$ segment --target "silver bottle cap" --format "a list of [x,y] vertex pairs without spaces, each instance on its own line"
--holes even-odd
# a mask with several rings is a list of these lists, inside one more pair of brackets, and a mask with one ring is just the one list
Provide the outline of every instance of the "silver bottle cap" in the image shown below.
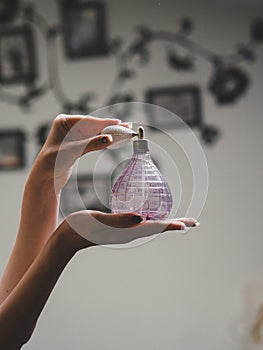
[[142,152],[140,153],[148,152],[149,150],[148,145],[148,141],[145,139],[137,139],[139,140],[134,140],[133,143],[133,150],[135,153],[139,153]]

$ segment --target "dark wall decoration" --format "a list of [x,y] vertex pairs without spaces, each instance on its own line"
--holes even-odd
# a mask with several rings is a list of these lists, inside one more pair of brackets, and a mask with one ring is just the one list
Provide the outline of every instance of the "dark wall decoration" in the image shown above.
[[27,83],[32,83],[36,79],[37,73],[34,39],[34,34],[31,26],[25,24],[17,27],[0,29],[0,84]]
[[[200,90],[198,86],[191,85],[187,86],[180,86],[159,88],[155,88],[149,89],[146,93],[146,102],[153,104],[158,105],[171,111],[175,114],[179,116],[185,123],[191,127],[200,127],[202,123],[201,100],[201,94]],[[152,117],[154,120],[154,126],[166,129],[172,128],[176,128],[176,121],[170,120],[164,120],[162,116],[154,115]],[[179,128],[183,124],[178,123],[177,123]]]
[[[63,37],[65,53],[68,60],[72,60],[72,64],[79,59],[89,59],[103,55],[115,56],[117,70],[109,96],[105,98],[104,105],[134,100],[133,92],[124,91],[123,85],[129,80],[136,78],[138,65],[142,67],[150,63],[153,46],[157,41],[163,43],[168,67],[176,74],[190,74],[196,67],[196,59],[203,59],[211,66],[208,72],[213,71],[207,80],[207,89],[213,97],[216,103],[222,105],[230,105],[239,101],[248,90],[252,82],[250,76],[244,67],[256,60],[257,46],[263,42],[263,18],[257,18],[252,21],[248,36],[247,42],[236,45],[231,53],[225,55],[212,51],[193,39],[193,21],[187,17],[178,21],[178,31],[154,30],[145,26],[139,26],[136,30],[136,34],[133,40],[127,44],[122,38],[111,38],[107,37],[108,29],[106,5],[100,1],[74,0],[57,0],[61,22],[57,26],[52,26],[48,23],[47,19],[38,12],[33,4],[16,0],[1,0],[0,15],[0,101],[12,104],[16,104],[27,111],[36,99],[51,91],[58,102],[61,109],[57,112],[86,114],[100,107],[94,103],[94,91],[85,91],[76,99],[72,100],[67,93],[58,71],[57,48],[57,37]],[[204,141],[211,144],[217,137],[219,133],[216,127],[207,125],[198,109],[198,103],[193,96],[194,103],[189,96],[191,104],[195,104],[195,110],[184,116],[188,124],[199,128]],[[38,63],[34,31],[40,31],[46,41],[46,51],[48,66],[48,73],[46,77],[38,77],[37,72]],[[152,92],[152,98],[149,91],[146,98],[156,104],[157,95],[159,102],[173,109],[175,105],[181,103],[183,98],[186,102],[186,93],[179,98],[175,90],[181,91],[182,87],[173,87],[174,93],[166,91],[166,97],[163,91],[153,97],[155,87],[149,87]],[[24,88],[24,93],[17,95],[10,93],[10,88],[6,91],[3,85],[18,84]],[[200,87],[196,86],[195,90],[200,92]],[[182,48],[185,53],[181,53]]]
[[0,130],[0,171],[5,170],[16,170],[25,166],[25,160],[26,162],[25,153],[25,146],[26,136],[24,132],[20,130],[14,129],[10,129],[6,130]]
[[61,1],[61,6],[63,34],[64,43],[66,55],[70,58],[85,58],[95,56],[105,55],[108,53],[109,49],[107,34],[106,18],[105,13],[105,5],[101,2],[87,2],[65,1]]
[[97,174],[95,181],[92,174],[88,175],[82,175],[77,178],[73,178],[68,181],[63,190],[61,196],[61,209],[63,215],[69,215],[70,213],[85,209],[100,210],[100,211],[109,212],[107,200],[109,196],[109,188],[107,185],[107,179],[104,175],[98,176]]

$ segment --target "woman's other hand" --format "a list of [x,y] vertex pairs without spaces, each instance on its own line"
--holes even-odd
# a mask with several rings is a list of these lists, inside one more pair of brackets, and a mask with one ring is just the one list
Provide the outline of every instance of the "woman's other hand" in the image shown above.
[[57,191],[61,190],[67,181],[71,173],[71,170],[76,160],[84,154],[89,152],[103,149],[109,146],[112,141],[111,135],[100,135],[101,130],[110,125],[116,125],[121,123],[120,119],[108,118],[102,119],[90,116],[70,115],[60,114],[54,120],[47,139],[43,147],[38,156],[35,166],[35,170],[42,174],[47,178],[54,180],[54,175],[56,178]]
[[144,220],[138,213],[130,213],[112,214],[89,210],[83,210],[69,215],[61,225],[59,231],[69,239],[71,248],[72,246],[76,251],[91,246],[101,245],[124,244],[142,238],[147,237],[167,231],[184,230],[188,227],[194,227],[199,225],[196,219],[190,218],[183,218],[161,221]]

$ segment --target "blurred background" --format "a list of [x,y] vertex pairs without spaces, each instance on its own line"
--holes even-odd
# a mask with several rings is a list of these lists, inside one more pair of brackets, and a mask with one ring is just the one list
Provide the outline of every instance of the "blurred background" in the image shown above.
[[[263,4],[262,0],[192,0],[126,1],[108,0],[103,2],[34,0],[30,3],[25,1],[0,1],[0,203],[1,222],[0,245],[0,273],[4,269],[15,239],[19,220],[23,187],[35,157],[45,138],[51,121],[59,113],[88,114],[109,104],[134,101],[158,104],[179,115],[188,125],[199,140],[207,160],[209,175],[209,187],[207,199],[200,217],[201,226],[192,230],[186,235],[168,233],[138,247],[126,249],[95,248],[79,253],[64,271],[41,316],[31,341],[23,348],[36,350],[53,349],[157,349],[212,350],[263,349],[262,311],[263,297],[263,240],[260,220],[262,216],[263,140],[262,100],[263,82],[262,68],[263,62]],[[91,155],[90,162],[81,164],[80,189],[91,207],[96,205],[86,193],[91,190],[90,181],[97,155]],[[172,135],[180,134],[180,138],[187,146],[186,130],[177,130],[176,125],[166,124],[166,120],[147,121],[155,126],[167,128]],[[171,183],[174,175],[169,165],[169,158],[154,159]],[[112,115],[127,120],[133,119],[128,110],[111,108]],[[161,132],[157,138],[164,149],[169,142]],[[185,173],[175,153],[174,158],[182,179]],[[69,205],[68,211],[75,210],[74,203]],[[257,322],[256,334],[251,331]]]

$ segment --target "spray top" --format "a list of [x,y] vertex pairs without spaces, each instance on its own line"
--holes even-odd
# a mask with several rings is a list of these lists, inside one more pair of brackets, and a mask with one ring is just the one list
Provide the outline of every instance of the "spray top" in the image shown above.
[[138,132],[137,132],[132,129],[132,123],[128,123],[131,125],[131,127],[129,128],[119,125],[112,125],[104,128],[101,132],[101,134],[108,134],[112,136],[113,140],[112,144],[106,148],[112,149],[116,149],[128,143],[133,137],[138,136]]
[[134,152],[145,152],[149,150],[148,147],[148,142],[144,137],[144,130],[142,126],[138,126],[140,127],[136,131],[132,129],[132,124],[130,122],[131,126],[130,128],[129,128],[119,125],[115,125],[109,126],[105,128],[101,131],[101,134],[109,134],[112,136],[113,140],[112,144],[107,148],[112,149],[116,149],[130,142],[133,137],[137,136],[139,138],[136,140],[134,140],[133,145]]

